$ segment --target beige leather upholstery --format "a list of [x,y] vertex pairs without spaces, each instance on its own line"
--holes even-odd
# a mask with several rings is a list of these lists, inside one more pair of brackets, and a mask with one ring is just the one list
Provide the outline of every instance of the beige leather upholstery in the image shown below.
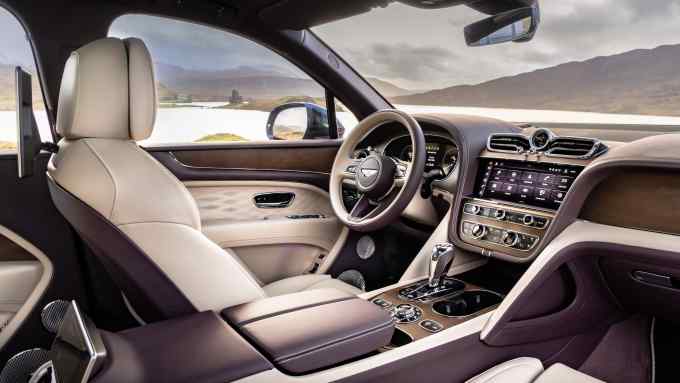
[[10,261],[8,262],[0,262],[0,332],[21,308],[27,300],[36,287],[44,270],[39,261]]
[[329,275],[313,274],[308,274],[288,278],[263,286],[265,293],[269,296],[277,296],[302,291],[328,288],[332,288],[357,295],[364,292],[357,288],[336,279],[332,279]]
[[[128,237],[158,267],[197,310],[217,310],[264,297],[265,292],[229,249],[222,249],[202,233],[199,212],[193,197],[177,178],[134,142],[151,135],[155,117],[156,97],[152,62],[145,46],[140,40],[107,38],[88,44],[74,52],[67,61],[61,86],[57,123],[58,129],[63,138],[59,143],[60,151],[53,156],[48,168],[49,174],[58,185],[95,210]],[[145,278],[142,274],[131,278]]]
[[528,358],[524,357],[511,360],[495,366],[467,381],[466,383],[532,383],[543,371],[543,366],[540,360],[533,358]]
[[533,358],[522,357],[505,362],[494,367],[482,373],[467,381],[466,383],[560,383],[564,382],[575,383],[603,383],[603,381],[589,376],[560,363],[553,364],[551,367],[544,371],[543,366],[540,360]]
[[603,381],[580,372],[560,363],[555,363],[542,374],[538,378],[534,383],[557,383],[561,382],[580,383],[603,383]]

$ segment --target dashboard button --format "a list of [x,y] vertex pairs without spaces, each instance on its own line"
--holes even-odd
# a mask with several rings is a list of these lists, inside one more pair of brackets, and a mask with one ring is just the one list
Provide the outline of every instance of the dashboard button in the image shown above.
[[507,177],[508,170],[506,169],[497,169],[499,168],[492,170],[492,180],[497,181],[501,181],[506,179]]
[[428,331],[433,333],[441,331],[443,327],[440,323],[436,322],[437,321],[426,319],[428,320],[425,320],[421,321],[419,325],[424,329]]
[[488,190],[489,195],[494,195],[500,193],[503,184],[502,183],[497,181],[494,181],[489,183]]
[[543,186],[548,186],[548,187],[554,184],[557,178],[558,177],[552,174],[540,174],[539,177],[539,184]]
[[502,186],[502,193],[506,196],[510,196],[508,197],[514,196],[517,190],[517,185],[512,183],[503,183]]
[[532,186],[537,179],[538,181],[538,173],[534,172],[522,172],[522,181],[530,181]]
[[572,177],[568,177],[560,176],[562,177],[558,177],[556,182],[556,186],[559,190],[563,190],[566,191],[571,185],[574,179]]
[[518,197],[523,200],[529,199],[533,197],[534,191],[534,187],[520,185],[518,188]]
[[541,202],[545,202],[549,200],[551,191],[550,189],[542,188],[536,188],[534,194],[534,199],[537,201]]
[[563,202],[566,192],[561,190],[554,190],[551,192],[550,201],[552,202],[559,203]]
[[507,173],[507,179],[511,182],[516,182],[520,177],[522,173],[521,171],[515,170],[509,170]]

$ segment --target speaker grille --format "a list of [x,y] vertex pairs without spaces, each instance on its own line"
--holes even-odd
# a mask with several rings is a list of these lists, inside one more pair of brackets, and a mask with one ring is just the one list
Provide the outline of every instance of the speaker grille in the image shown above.
[[23,383],[28,382],[32,374],[42,365],[49,361],[48,351],[43,349],[32,349],[21,352],[10,359],[5,366],[0,374],[0,383]]
[[365,277],[357,270],[351,269],[343,272],[339,275],[337,279],[358,288],[363,291],[365,291]]
[[71,303],[63,300],[55,300],[46,305],[43,309],[41,313],[41,320],[44,327],[47,331],[51,333],[56,334]]

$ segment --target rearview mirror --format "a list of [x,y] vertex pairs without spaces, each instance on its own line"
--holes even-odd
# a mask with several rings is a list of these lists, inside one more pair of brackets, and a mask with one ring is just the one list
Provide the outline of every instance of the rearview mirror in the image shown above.
[[540,22],[540,12],[537,2],[534,6],[515,9],[498,14],[469,25],[465,27],[464,31],[466,42],[468,46],[484,46],[502,43],[510,41],[519,42],[525,42],[532,39],[537,29]]
[[[291,102],[279,106],[273,109],[269,116],[266,128],[267,130],[267,137],[271,140],[291,140],[314,139],[327,139],[331,137],[328,115],[326,108],[313,103],[305,102]],[[338,120],[338,137],[342,137],[344,129]]]

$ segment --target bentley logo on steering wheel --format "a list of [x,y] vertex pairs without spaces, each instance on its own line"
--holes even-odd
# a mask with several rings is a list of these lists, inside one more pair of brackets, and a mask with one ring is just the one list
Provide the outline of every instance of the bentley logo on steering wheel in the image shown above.
[[371,177],[375,175],[378,171],[377,169],[365,168],[360,168],[360,170],[361,174],[365,177]]

